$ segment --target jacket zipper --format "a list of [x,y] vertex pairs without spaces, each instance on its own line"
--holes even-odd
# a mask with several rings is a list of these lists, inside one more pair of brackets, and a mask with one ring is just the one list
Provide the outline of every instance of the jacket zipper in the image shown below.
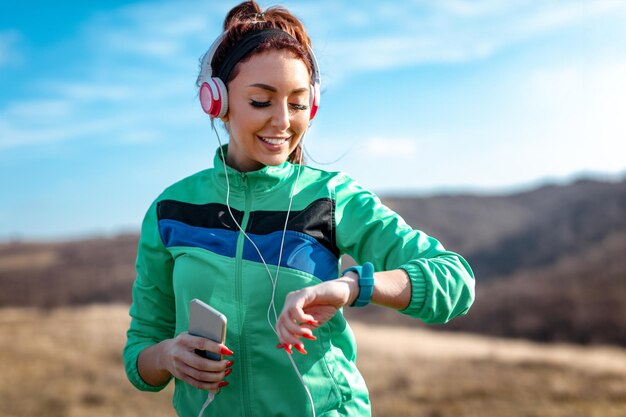
[[[247,372],[247,352],[243,319],[244,313],[242,308],[237,308],[238,322],[240,325],[241,336],[240,337],[240,355],[242,374],[241,373],[244,415],[252,415],[249,403],[249,388]],[[235,273],[236,283],[236,301],[237,305],[242,305],[243,296],[242,291],[243,282],[242,271],[243,248],[246,240],[244,234],[240,230],[238,238],[236,253]],[[250,193],[247,182],[247,177],[245,173],[241,173],[241,187],[244,191],[244,212],[241,227],[245,232],[249,219],[251,202]]]

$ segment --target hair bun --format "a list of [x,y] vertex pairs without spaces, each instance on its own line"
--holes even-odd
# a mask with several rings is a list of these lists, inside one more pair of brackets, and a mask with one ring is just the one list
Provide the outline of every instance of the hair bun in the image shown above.
[[254,1],[246,1],[232,8],[226,17],[224,23],[224,30],[228,30],[228,29],[241,23],[251,21],[264,20],[259,18],[259,16],[263,16],[264,19],[264,14],[260,6]]

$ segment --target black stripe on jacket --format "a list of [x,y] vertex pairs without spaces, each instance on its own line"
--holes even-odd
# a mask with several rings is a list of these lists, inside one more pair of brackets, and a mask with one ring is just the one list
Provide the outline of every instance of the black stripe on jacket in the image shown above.
[[[174,220],[196,227],[222,229],[234,231],[240,230],[231,217],[226,205],[219,203],[211,203],[199,205],[173,200],[162,200],[157,205],[157,212],[158,220]],[[338,258],[340,253],[335,243],[333,214],[335,202],[328,198],[321,198],[310,203],[305,209],[297,211],[292,210],[289,215],[287,230],[303,233],[315,239]],[[287,211],[266,211],[251,211],[246,229],[247,233],[264,235],[283,230]],[[244,212],[230,208],[237,222],[241,224]]]

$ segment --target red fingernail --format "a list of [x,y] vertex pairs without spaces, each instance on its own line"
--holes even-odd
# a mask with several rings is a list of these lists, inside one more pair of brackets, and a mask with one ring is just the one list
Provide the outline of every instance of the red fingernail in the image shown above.
[[226,355],[232,355],[235,353],[226,347],[224,345],[221,349],[221,354]]
[[297,344],[299,345],[294,345],[294,348],[300,352],[301,354],[306,355],[307,353],[307,352],[302,344]]
[[226,368],[227,368],[231,367],[234,363],[233,361],[229,360],[226,363]]
[[229,382],[227,381],[223,381],[219,383],[218,386],[220,388],[224,387],[225,386],[229,385]]
[[313,321],[307,321],[306,324],[312,325],[315,326],[316,326],[320,323],[317,321],[311,320]]
[[306,334],[307,333],[303,334],[303,337],[310,340],[316,340],[316,337],[314,335]]
[[293,353],[290,344],[280,344],[280,343],[276,346],[278,350],[279,349],[284,348],[287,353],[291,354]]
[[226,369],[226,372],[225,370],[224,376],[225,376],[229,375],[232,371],[232,369]]

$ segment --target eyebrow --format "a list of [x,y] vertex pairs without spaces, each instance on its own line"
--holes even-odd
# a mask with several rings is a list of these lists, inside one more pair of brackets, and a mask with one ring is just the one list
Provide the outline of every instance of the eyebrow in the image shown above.
[[[277,92],[277,89],[273,86],[261,83],[257,83],[249,85],[249,87],[255,87],[263,89],[269,91],[273,92]],[[304,87],[302,88],[298,88],[291,91],[291,94],[296,93],[300,93],[305,92],[309,90],[309,89]]]

